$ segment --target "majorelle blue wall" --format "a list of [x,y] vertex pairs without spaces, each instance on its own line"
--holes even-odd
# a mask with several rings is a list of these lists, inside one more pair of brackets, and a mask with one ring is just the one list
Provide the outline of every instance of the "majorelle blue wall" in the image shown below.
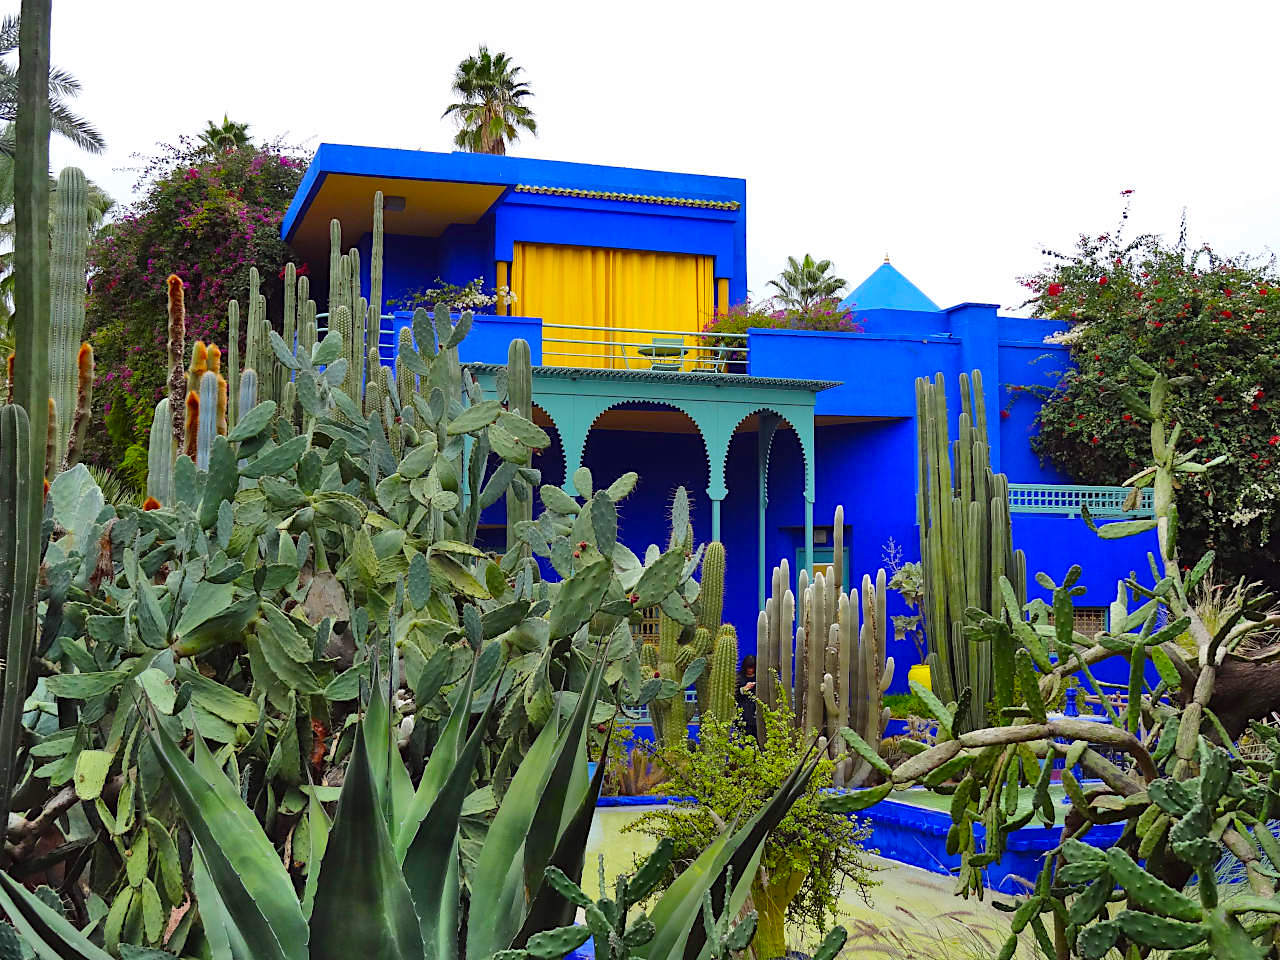
[[[280,233],[322,274],[326,267],[329,218],[340,214],[349,235],[366,234],[359,242],[366,291],[371,241],[369,235],[373,189],[407,196],[406,210],[385,212],[384,298],[431,285],[436,277],[460,285],[481,276],[491,290],[496,281],[495,261],[512,261],[516,242],[527,242],[708,255],[715,258],[714,276],[729,280],[729,300],[736,304],[746,299],[746,183],[743,179],[459,152],[449,154],[332,144],[320,145],[283,220]],[[420,212],[446,202],[457,222],[436,235],[424,236]],[[319,276],[312,292],[322,297],[328,286]],[[419,230],[404,229],[417,222]]]

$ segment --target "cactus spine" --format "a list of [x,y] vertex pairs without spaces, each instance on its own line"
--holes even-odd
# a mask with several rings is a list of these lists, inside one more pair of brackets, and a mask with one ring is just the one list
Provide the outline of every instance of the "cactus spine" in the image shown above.
[[[816,573],[811,583],[805,570],[798,576],[799,601],[789,588],[789,569],[785,562],[773,571],[772,590],[757,623],[758,676],[776,672],[778,682],[765,686],[761,700],[774,709],[783,697],[792,703],[797,727],[807,733],[820,733],[833,760],[842,757],[842,745],[836,734],[845,726],[855,730],[868,744],[879,744],[889,717],[882,698],[892,679],[895,661],[887,656],[886,577],[882,569],[874,580],[864,575],[860,589],[843,590],[843,508],[837,508],[834,520],[836,563],[828,570]],[[869,764],[842,759],[835,772],[836,786],[858,786],[872,772]],[[794,683],[791,665],[794,656]]]
[[707,714],[717,722],[723,724],[732,722],[736,716],[736,697],[738,658],[738,645],[736,632],[732,625],[726,624],[721,626],[715,640],[710,672]]
[[[65,450],[70,440],[74,416],[77,409],[78,370],[77,353],[82,338],[85,316],[85,287],[87,248],[89,235],[86,214],[86,181],[83,173],[75,168],[66,168],[58,175],[50,264],[49,364],[51,395],[55,402],[56,418],[55,450]],[[57,471],[57,461],[46,467],[50,476]]]
[[169,397],[164,397],[156,404],[148,445],[148,469],[146,495],[162,504],[171,504],[173,500],[173,479],[174,461],[172,443],[172,419]]
[[975,370],[971,377],[962,373],[959,379],[962,404],[957,440],[951,444],[943,376],[939,373],[933,382],[922,378],[916,381],[920,480],[917,490],[917,508],[925,589],[922,605],[934,691],[944,703],[956,701],[967,687],[971,693],[964,722],[969,729],[984,726],[985,707],[992,694],[992,646],[969,642],[962,634],[966,607],[997,613],[1004,607],[999,594],[999,577],[1007,575],[1021,603],[1026,601],[1025,555],[1013,549],[1006,476],[991,472],[981,371]]

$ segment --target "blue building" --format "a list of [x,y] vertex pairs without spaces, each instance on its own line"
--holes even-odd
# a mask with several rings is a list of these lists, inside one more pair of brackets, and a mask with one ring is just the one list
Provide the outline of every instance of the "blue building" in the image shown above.
[[[494,376],[513,337],[528,340],[533,355],[535,416],[555,440],[538,462],[545,481],[573,490],[573,473],[582,464],[603,480],[634,469],[642,479],[621,515],[623,539],[636,550],[664,539],[666,504],[678,484],[691,491],[697,537],[724,541],[729,559],[725,614],[750,650],[769,568],[786,556],[794,569],[831,562],[834,509],[845,505],[845,570],[874,573],[890,539],[917,558],[915,378],[941,372],[954,392],[960,372],[980,368],[991,422],[991,466],[1009,476],[1015,546],[1026,550],[1029,569],[1060,577],[1073,562],[1084,566],[1080,619],[1092,616],[1101,627],[1118,578],[1144,565],[1155,536],[1103,544],[1078,519],[1081,503],[1102,516],[1120,512],[1123,491],[1072,485],[1037,461],[1029,444],[1036,409],[1031,395],[1010,388],[1047,383],[1068,361],[1065,350],[1043,342],[1054,326],[1044,321],[1000,315],[995,305],[968,302],[941,309],[886,260],[848,297],[864,333],[755,328],[735,338],[703,332],[716,313],[746,299],[746,183],[738,179],[463,153],[444,154],[324,144],[320,147],[283,221],[282,235],[311,266],[316,290],[324,290],[331,218],[339,218],[367,273],[372,241],[371,196],[379,189],[385,196],[384,298],[393,302],[440,280],[460,286],[480,277],[487,289],[509,288],[514,296],[477,320],[460,354],[482,380]],[[500,503],[485,514],[482,533],[499,549],[505,534]],[[909,641],[897,642],[895,689],[906,689],[906,668],[917,659]],[[407,314],[384,316],[386,359]]]

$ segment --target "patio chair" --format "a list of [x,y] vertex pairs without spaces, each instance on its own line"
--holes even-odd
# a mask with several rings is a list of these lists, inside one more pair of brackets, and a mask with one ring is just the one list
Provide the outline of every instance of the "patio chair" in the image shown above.
[[650,369],[664,371],[677,371],[681,369],[687,352],[683,337],[653,337],[651,345],[636,349],[639,354],[649,359],[650,363]]

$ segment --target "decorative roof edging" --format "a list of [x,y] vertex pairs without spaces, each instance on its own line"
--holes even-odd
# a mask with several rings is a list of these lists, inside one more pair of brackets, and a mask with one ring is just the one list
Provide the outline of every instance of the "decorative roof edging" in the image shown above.
[[[657,382],[752,388],[752,387],[819,392],[841,386],[839,381],[768,377],[726,373],[611,369],[550,366],[536,366],[532,368],[533,376],[544,378]],[[505,365],[465,362],[461,364],[476,373],[493,374],[505,369]]]
[[656,195],[645,195],[577,188],[518,184],[512,188],[514,192],[574,197],[636,203],[735,211],[741,207],[739,201],[724,201]]

